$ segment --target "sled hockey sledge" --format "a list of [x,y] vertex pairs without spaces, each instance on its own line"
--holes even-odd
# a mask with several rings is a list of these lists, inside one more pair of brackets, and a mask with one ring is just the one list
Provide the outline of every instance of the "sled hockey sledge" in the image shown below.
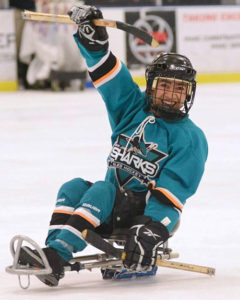
[[[157,261],[154,270],[145,272],[139,272],[126,269],[123,265],[122,260],[125,254],[123,250],[127,236],[122,232],[116,232],[108,236],[101,236],[90,230],[83,230],[82,235],[87,243],[102,251],[104,253],[99,253],[74,257],[70,262],[70,266],[65,267],[64,271],[72,271],[91,270],[98,267],[101,271],[103,279],[117,279],[155,275],[157,271],[158,267],[164,267],[211,275],[215,275],[215,269],[211,267],[202,266],[179,262],[170,260],[179,257],[179,254],[172,251],[168,246],[168,242],[163,243],[158,249]],[[10,242],[10,248],[13,258],[13,264],[5,268],[8,273],[19,275],[18,276],[20,288],[27,289],[30,285],[30,275],[40,276],[50,274],[52,270],[43,251],[38,244],[28,237],[23,235],[15,235]],[[19,263],[19,258],[20,250],[24,243],[31,245],[38,253],[44,264],[44,268],[39,268],[31,267],[28,265],[23,265]],[[26,285],[22,285],[21,276],[25,274],[28,278]]]

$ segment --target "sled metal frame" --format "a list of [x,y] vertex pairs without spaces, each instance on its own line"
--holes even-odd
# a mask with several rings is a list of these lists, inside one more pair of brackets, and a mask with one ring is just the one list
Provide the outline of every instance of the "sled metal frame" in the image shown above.
[[[35,276],[50,274],[52,270],[43,251],[38,244],[28,237],[23,235],[18,235],[13,237],[10,243],[10,250],[13,257],[13,265],[6,267],[6,272],[17,275],[18,277],[20,288],[27,289],[30,285],[30,275],[37,275]],[[79,265],[77,271],[84,270],[88,270],[90,271],[95,268],[99,268],[102,270],[110,269],[117,272],[120,272],[126,269],[123,264],[120,254],[123,253],[123,248],[126,240],[121,238],[113,238],[105,239],[88,230],[89,231],[82,234],[84,238],[89,244],[88,238],[97,237],[97,241],[95,245],[91,243],[95,247],[99,241],[103,243],[99,249],[101,252],[106,245],[109,251],[109,248],[113,248],[111,254],[105,252],[88,255],[78,256],[74,257],[70,262],[71,265],[75,264]],[[215,269],[210,267],[196,265],[174,261],[170,259],[178,258],[179,254],[172,251],[172,249],[168,247],[168,240],[158,248],[158,252],[156,264],[157,266],[205,274],[210,275],[215,275]],[[20,249],[24,242],[30,244],[33,248],[37,250],[42,260],[45,268],[41,269],[34,268],[27,265],[22,265],[18,263],[19,259]],[[27,284],[23,286],[21,279],[22,274],[23,275],[27,276]],[[63,269],[67,271],[77,270],[68,266]],[[114,243],[122,248],[115,248]],[[119,255],[112,255],[115,250]],[[16,241],[17,245],[15,247]]]
[[[215,268],[186,263],[175,261],[170,261],[173,259],[179,258],[179,253],[173,252],[171,248],[168,247],[168,240],[158,248],[158,252],[156,264],[158,267],[162,267],[175,269],[193,272],[200,273],[212,276],[215,275]],[[122,262],[122,259],[117,259],[112,257],[105,253],[101,254],[97,254],[82,256],[78,256],[74,258],[69,262],[73,263],[80,262],[84,262],[84,269],[90,270],[94,268],[102,268],[113,267],[117,266],[116,270],[120,271],[124,269]],[[119,246],[123,247],[126,241],[123,239],[118,239],[115,237],[111,239],[111,235],[106,241],[113,246],[115,242]],[[83,236],[87,242],[88,241],[87,232],[83,232]],[[93,234],[96,238],[96,233],[88,231],[88,233],[92,235]],[[96,247],[97,243],[95,244],[89,243]],[[123,250],[118,248],[118,250],[123,251]]]
[[[122,259],[117,259],[105,253],[96,253],[96,254],[81,256],[77,256],[73,258],[70,262],[70,263],[74,263],[79,262],[83,265],[84,265],[84,269],[91,270],[94,268],[100,268],[113,267],[117,265],[121,269],[125,269],[123,266]],[[167,241],[163,246],[158,248],[158,250],[157,261],[164,260],[168,260],[179,257],[179,253],[173,253],[171,249],[167,247]],[[125,242],[125,240],[117,240],[118,246],[120,241],[123,245]],[[116,240],[109,240],[112,244],[116,243]]]

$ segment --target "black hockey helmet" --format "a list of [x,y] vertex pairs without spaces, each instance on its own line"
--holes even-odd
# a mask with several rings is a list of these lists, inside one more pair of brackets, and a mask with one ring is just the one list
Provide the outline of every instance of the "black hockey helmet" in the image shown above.
[[[157,116],[167,120],[179,120],[184,118],[188,113],[193,103],[195,94],[196,86],[196,71],[194,70],[190,61],[188,58],[180,54],[172,53],[161,52],[146,69],[146,78],[147,86],[146,93],[148,108],[155,112]],[[163,105],[154,103],[154,91],[157,86],[158,80],[162,80],[167,79],[173,80],[177,82],[181,82],[187,86],[186,98],[181,108],[175,109],[170,106]]]

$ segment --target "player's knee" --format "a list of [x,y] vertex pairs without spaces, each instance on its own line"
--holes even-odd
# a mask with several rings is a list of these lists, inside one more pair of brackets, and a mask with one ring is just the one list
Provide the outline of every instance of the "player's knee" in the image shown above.
[[94,183],[93,187],[97,193],[101,196],[107,195],[113,197],[114,200],[116,192],[116,188],[112,183],[105,181],[98,181]]
[[64,183],[60,188],[57,197],[57,199],[67,199],[65,200],[71,202],[74,207],[81,199],[84,194],[89,188],[91,185],[91,183],[81,178],[76,178]]
[[103,204],[101,205],[111,207],[113,206],[116,194],[116,188],[112,183],[105,181],[99,181],[95,182],[89,190],[88,196],[90,192],[92,198],[98,199]]

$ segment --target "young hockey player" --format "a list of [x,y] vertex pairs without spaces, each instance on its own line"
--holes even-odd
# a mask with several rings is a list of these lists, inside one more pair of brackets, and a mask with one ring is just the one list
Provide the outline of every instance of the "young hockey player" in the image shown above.
[[[87,246],[81,234],[84,229],[92,229],[100,234],[109,233],[120,228],[128,229],[128,237],[124,249],[126,253],[123,263],[128,270],[139,272],[153,271],[156,263],[157,247],[168,239],[179,220],[185,201],[196,192],[203,173],[208,151],[207,142],[203,132],[189,119],[188,114],[194,100],[196,85],[196,73],[189,59],[182,55],[171,53],[160,53],[146,69],[146,91],[142,92],[134,82],[124,63],[120,62],[108,48],[108,35],[104,27],[96,27],[91,20],[103,17],[100,10],[91,6],[73,7],[69,13],[72,20],[78,24],[78,30],[74,37],[82,55],[86,60],[90,77],[105,102],[112,131],[112,149],[108,157],[108,169],[104,180],[93,183],[80,178],[74,179],[62,185],[58,193],[55,209],[52,216],[44,252],[52,269],[52,274],[37,277],[49,286],[57,286],[60,278],[64,277],[64,268],[72,258],[72,254],[82,250]],[[22,247],[19,259],[21,263],[42,267],[43,263],[37,252],[27,247]]]

